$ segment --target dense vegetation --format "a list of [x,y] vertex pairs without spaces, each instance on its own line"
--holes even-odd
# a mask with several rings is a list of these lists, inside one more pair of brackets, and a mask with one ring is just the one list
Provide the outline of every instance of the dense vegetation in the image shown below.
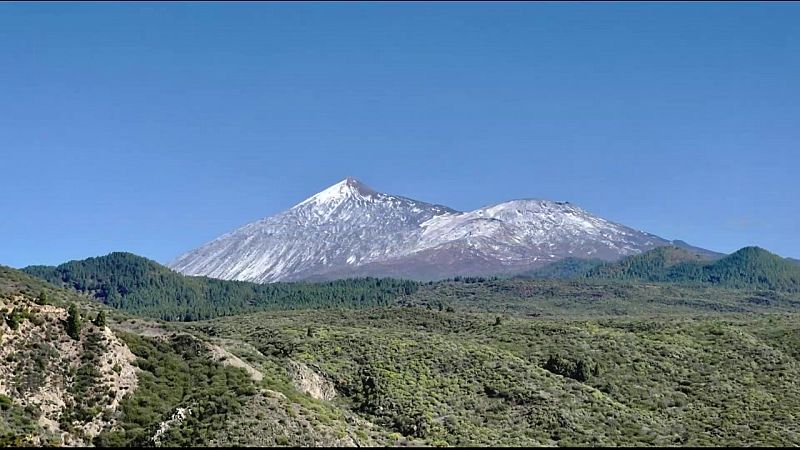
[[396,297],[413,293],[419,284],[411,281],[390,279],[367,278],[315,283],[283,283],[261,284],[181,275],[153,261],[128,253],[117,252],[104,256],[69,262],[56,267],[33,266],[22,269],[27,273],[59,286],[65,286],[93,296],[104,304],[140,315],[168,320],[195,320],[267,309],[326,308],[357,307],[387,305]]
[[[58,339],[83,349],[69,393],[79,400],[65,409],[62,427],[74,420],[86,420],[101,410],[106,390],[98,377],[96,356],[108,347],[93,334],[105,322],[122,337],[137,358],[138,386],[107,419],[116,421],[92,441],[103,446],[159,445],[313,445],[319,443],[357,445],[800,445],[800,387],[793,381],[800,377],[800,297],[796,292],[760,287],[735,288],[713,283],[668,283],[608,277],[565,280],[534,280],[463,277],[435,283],[409,283],[387,280],[351,280],[338,283],[258,285],[181,276],[153,263],[123,253],[63,269],[34,267],[29,271],[84,293],[117,300],[108,304],[151,317],[185,319],[203,311],[210,316],[262,308],[268,311],[185,323],[163,323],[92,311],[74,294],[10,269],[0,279],[0,293],[7,296],[24,291],[41,303],[60,302],[65,309]],[[0,396],[0,440],[13,444],[36,426],[37,411],[29,411]],[[297,391],[312,378],[295,373],[298,363],[332,385],[337,395],[331,400],[319,400]],[[211,354],[211,344],[230,352],[263,376],[261,380]],[[7,310],[1,326],[25,328],[33,318],[24,310]],[[747,252],[716,266],[719,274],[752,264]],[[687,264],[681,255],[667,255],[647,268],[670,268]],[[78,323],[78,341],[65,337],[71,325],[66,309],[72,302]],[[176,298],[199,303],[204,309],[183,309]],[[33,363],[22,375],[34,379],[38,373]],[[382,301],[368,300],[367,293],[384,294]],[[29,351],[48,357],[33,341]],[[291,294],[306,302],[289,304]]]
[[746,247],[730,255],[715,261],[707,262],[700,256],[678,248],[664,247],[626,258],[618,262],[605,264],[591,270],[584,276],[591,278],[657,282],[704,283],[735,288],[762,288],[794,292],[800,292],[800,267],[790,261],[757,247]]
[[119,425],[116,430],[107,430],[94,439],[95,444],[102,446],[150,446],[161,423],[169,418],[179,407],[189,410],[185,420],[160,435],[160,444],[168,446],[203,446],[221,430],[226,420],[239,412],[244,401],[256,392],[252,381],[244,370],[227,366],[208,360],[204,355],[205,350],[199,341],[187,335],[178,335],[169,340],[157,340],[124,333],[123,338],[138,358],[136,363],[140,370],[138,390],[123,402],[117,418]]
[[[647,316],[537,319],[509,316],[498,323],[495,314],[451,312],[416,308],[378,308],[370,310],[269,312],[181,325],[201,334],[239,340],[261,351],[242,354],[253,364],[261,368],[285,365],[291,360],[302,361],[333,382],[341,396],[332,403],[351,410],[379,426],[430,445],[800,445],[800,425],[795,414],[800,408],[800,387],[793,381],[800,377],[800,332],[796,314],[732,314]],[[289,353],[271,352],[282,343],[291,343]]]
[[514,278],[519,278],[524,279],[528,278],[533,279],[566,279],[579,277],[584,275],[591,270],[603,264],[604,260],[594,259],[586,259],[571,257],[570,257],[551,263],[536,269],[519,274]]
[[720,287],[709,284],[690,285],[671,283],[656,283],[595,279],[559,280],[507,280],[490,279],[472,283],[447,281],[424,285],[411,295],[398,298],[397,305],[416,306],[437,310],[467,312],[490,312],[532,317],[573,317],[684,314],[797,312],[800,308],[800,297],[796,293],[761,289],[737,289]]
[[[589,311],[601,307],[614,307],[596,300],[610,301],[638,297],[643,304],[652,301],[666,306],[694,308],[701,304],[712,309],[750,310],[752,305],[791,302],[781,292],[800,292],[800,267],[784,259],[758,248],[748,247],[717,261],[708,261],[708,256],[677,247],[663,247],[613,263],[604,263],[594,260],[567,259],[531,272],[520,278],[537,278],[539,281],[501,280],[495,278],[463,277],[437,282],[420,283],[406,280],[365,278],[318,283],[284,283],[262,284],[184,276],[154,262],[128,253],[113,253],[106,256],[66,263],[57,267],[33,266],[24,269],[27,273],[92,296],[109,306],[140,315],[172,321],[192,321],[261,310],[285,310],[311,308],[355,308],[420,303],[440,308],[456,300],[475,306],[480,302],[484,310],[498,310],[500,305],[536,314],[560,301],[561,305]],[[702,285],[738,290],[720,296]],[[628,311],[636,304],[626,303],[622,310]],[[660,287],[641,283],[670,283]],[[731,306],[730,299],[740,299],[736,306]],[[539,306],[531,299],[541,299]]]

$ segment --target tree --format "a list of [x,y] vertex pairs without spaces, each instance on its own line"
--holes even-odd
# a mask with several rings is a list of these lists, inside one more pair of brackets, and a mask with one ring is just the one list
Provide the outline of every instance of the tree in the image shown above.
[[568,376],[571,372],[571,368],[569,362],[565,360],[558,355],[553,355],[551,354],[546,362],[543,367],[545,369],[553,373],[558,374],[564,376]]
[[80,337],[81,319],[80,314],[76,306],[73,302],[69,307],[68,311],[67,326],[67,332],[69,336],[78,341]]
[[23,312],[19,307],[15,307],[10,314],[7,312],[7,323],[9,327],[13,330],[18,329],[19,325],[26,316]]
[[101,310],[100,310],[97,315],[93,322],[95,326],[101,327],[105,327],[106,325],[106,316],[105,311]]
[[[543,368],[553,373],[574,379],[580,382],[584,382],[588,380],[590,372],[589,366],[584,360],[580,359],[573,363],[573,362],[556,354],[557,355],[550,355]],[[595,365],[595,369],[599,374],[599,366]]]
[[48,298],[46,292],[42,291],[39,295],[35,302],[40,305],[47,305],[48,303]]
[[588,369],[586,363],[582,360],[578,360],[576,363],[572,372],[569,376],[574,379],[580,382],[585,382],[588,378]]
[[498,326],[502,324],[502,318],[499,316],[497,316],[495,321],[494,326]]

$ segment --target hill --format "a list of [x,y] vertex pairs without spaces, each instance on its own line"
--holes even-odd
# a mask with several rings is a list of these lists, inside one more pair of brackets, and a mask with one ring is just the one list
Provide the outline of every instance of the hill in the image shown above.
[[757,286],[772,289],[796,292],[800,291],[800,267],[788,260],[758,247],[746,247],[703,268],[703,281],[735,287]]
[[[55,289],[14,269],[0,267],[0,309],[3,319],[0,323],[0,359],[3,363],[0,367],[0,445],[87,445],[105,427],[114,424],[110,418],[119,408],[125,395],[136,388],[137,378],[132,363],[135,358],[126,345],[102,322],[93,321],[97,316],[89,312],[73,294]],[[68,310],[65,305],[69,300],[73,306]]]
[[151,260],[130,253],[116,252],[108,255],[70,262],[57,266],[28,266],[22,271],[59,286],[65,286],[91,296],[109,306],[141,315],[168,320],[194,320],[266,309],[289,309],[311,307],[375,306],[390,303],[397,295],[413,293],[418,283],[402,280],[369,278],[318,283],[282,283],[262,284],[186,276],[173,271]]
[[791,261],[778,256],[758,247],[746,247],[726,257],[711,262],[699,254],[694,254],[683,249],[671,247],[663,247],[615,262],[601,265],[585,273],[586,278],[644,281],[653,282],[704,283],[736,288],[761,288],[796,292],[800,291],[800,268]]
[[[275,366],[271,375],[266,376],[219,345],[181,330],[165,328],[163,324],[114,312],[69,290],[56,288],[15,269],[0,266],[0,398],[0,446],[214,446],[234,441],[241,445],[377,445],[395,443],[370,428],[369,424],[345,410],[318,401],[296,389],[286,368]],[[96,320],[100,310],[108,313],[106,324]],[[263,425],[265,413],[275,420]]]
[[640,254],[624,258],[616,262],[602,264],[588,271],[584,275],[591,278],[617,279],[622,280],[669,281],[668,274],[673,267],[679,266],[680,271],[690,267],[700,267],[710,260],[703,255],[682,248],[671,246],[667,246],[648,251]]

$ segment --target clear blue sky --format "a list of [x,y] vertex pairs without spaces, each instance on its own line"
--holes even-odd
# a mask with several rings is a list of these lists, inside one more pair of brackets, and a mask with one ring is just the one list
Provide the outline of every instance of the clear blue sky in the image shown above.
[[54,264],[120,250],[129,251],[164,262],[242,224],[277,213],[346,176],[353,176],[378,190],[467,210],[504,200],[529,197],[569,201],[603,217],[665,237],[724,252],[755,244],[787,257],[800,255],[800,4],[764,3],[371,3],[0,4],[0,265]]

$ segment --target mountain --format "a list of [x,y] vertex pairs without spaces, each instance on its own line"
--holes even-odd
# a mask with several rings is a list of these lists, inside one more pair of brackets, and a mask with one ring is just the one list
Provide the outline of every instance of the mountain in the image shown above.
[[406,280],[378,279],[339,280],[322,283],[282,283],[262,284],[185,276],[153,261],[130,253],[115,252],[107,255],[69,262],[56,266],[31,266],[24,268],[24,272],[61,287],[66,287],[92,297],[109,306],[141,315],[168,320],[195,320],[267,309],[291,309],[309,307],[375,306],[385,304],[399,295],[412,293],[417,287],[417,283]]
[[[281,213],[243,226],[177,258],[169,267],[188,275],[202,275],[215,278],[265,282],[301,280],[321,280],[362,276],[387,276],[426,280],[442,279],[459,275],[492,275],[517,273],[568,257],[614,260],[672,243],[657,236],[635,230],[593,215],[570,203],[530,199],[509,201],[466,212],[399,196],[380,193],[352,178],[347,178]],[[676,241],[674,245],[690,247],[684,243]]]
[[705,255],[691,252],[677,247],[662,247],[637,255],[625,258],[617,262],[603,264],[587,272],[585,276],[589,278],[660,282],[708,283],[735,288],[764,288],[796,292],[800,291],[800,267],[793,262],[758,247],[745,247],[726,257],[711,261]]

